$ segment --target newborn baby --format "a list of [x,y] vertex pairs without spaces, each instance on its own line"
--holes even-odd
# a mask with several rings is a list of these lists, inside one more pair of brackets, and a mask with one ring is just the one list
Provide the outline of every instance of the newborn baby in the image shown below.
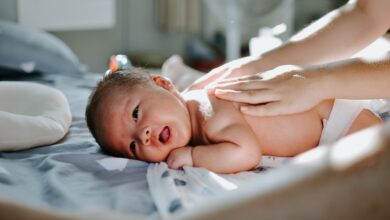
[[[218,99],[211,95],[207,94],[206,90],[194,90],[180,94],[169,80],[159,75],[151,75],[140,69],[132,69],[119,71],[108,75],[100,82],[92,93],[86,111],[86,118],[89,129],[102,149],[111,154],[118,156],[152,162],[166,161],[169,167],[175,169],[185,166],[203,167],[218,173],[232,173],[249,170],[259,164],[262,155],[281,156],[294,156],[317,146],[320,138],[323,127],[322,120],[328,118],[333,106],[333,100],[324,101],[314,108],[302,113],[289,115],[268,117],[258,117],[243,115],[239,109],[239,104]],[[381,120],[368,110],[363,110],[354,121],[347,134],[381,122]]]

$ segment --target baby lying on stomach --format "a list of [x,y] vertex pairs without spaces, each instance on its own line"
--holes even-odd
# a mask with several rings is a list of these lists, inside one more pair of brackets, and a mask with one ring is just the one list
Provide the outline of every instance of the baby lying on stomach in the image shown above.
[[[132,69],[119,71],[106,76],[97,86],[91,95],[86,111],[86,118],[89,129],[102,149],[113,155],[151,162],[167,161],[169,168],[177,169],[183,166],[190,166],[203,167],[218,173],[232,173],[249,170],[259,164],[262,155],[279,156],[294,156],[317,146],[323,129],[322,119],[328,119],[332,108],[334,100],[323,101],[314,108],[302,113],[282,116],[264,117],[258,117],[243,115],[239,110],[239,104],[222,100],[207,94],[205,90],[195,90],[180,94],[169,80],[158,75],[150,75],[141,69]],[[382,121],[368,110],[362,110],[346,134],[380,123]]]

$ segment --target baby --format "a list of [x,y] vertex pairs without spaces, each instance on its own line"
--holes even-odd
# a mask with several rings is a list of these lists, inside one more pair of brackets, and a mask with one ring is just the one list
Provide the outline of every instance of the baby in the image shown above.
[[[106,76],[98,85],[91,95],[86,111],[86,118],[89,129],[100,146],[109,153],[118,156],[152,162],[166,161],[169,167],[175,169],[185,166],[203,167],[218,173],[232,173],[249,170],[259,164],[262,155],[283,156],[294,156],[317,146],[320,138],[323,127],[322,120],[329,117],[333,104],[333,100],[324,101],[312,109],[302,113],[282,116],[268,117],[255,117],[242,114],[239,110],[239,104],[218,99],[211,95],[207,94],[206,90],[193,90],[180,94],[169,80],[159,75],[150,75],[141,69],[132,69],[119,71]],[[381,120],[368,110],[362,110],[349,129],[348,134],[381,122]]]

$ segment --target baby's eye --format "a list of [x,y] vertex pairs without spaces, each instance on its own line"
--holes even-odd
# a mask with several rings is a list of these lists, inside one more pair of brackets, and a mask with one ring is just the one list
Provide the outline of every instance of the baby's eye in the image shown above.
[[137,158],[136,155],[136,141],[132,141],[130,144],[130,150],[134,156],[135,160]]
[[137,122],[138,118],[139,106],[138,104],[133,111],[132,114],[132,116],[135,122]]

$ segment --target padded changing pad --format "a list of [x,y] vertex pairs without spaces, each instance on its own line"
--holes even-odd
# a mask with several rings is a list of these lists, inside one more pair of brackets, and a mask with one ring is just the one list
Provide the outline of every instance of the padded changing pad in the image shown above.
[[0,150],[19,150],[44,145],[52,144],[64,137],[70,127],[71,121],[71,114],[68,102],[66,98],[62,92],[54,88],[41,84],[29,82],[18,82],[4,81],[0,83]]
[[[56,214],[60,213],[73,214],[87,214],[81,219],[112,219],[111,214],[122,216],[132,219],[136,216],[142,216],[150,218],[158,218],[154,203],[150,196],[146,179],[147,163],[139,161],[114,157],[104,154],[100,149],[89,132],[84,119],[85,106],[91,89],[102,76],[97,74],[87,74],[81,77],[72,77],[54,74],[35,79],[40,83],[33,86],[39,86],[43,84],[61,91],[68,100],[72,118],[70,129],[63,138],[53,144],[16,151],[0,151],[0,206],[8,201],[23,206],[49,211]],[[37,108],[38,113],[36,117],[43,118],[52,116],[52,111],[44,112]],[[31,99],[23,104],[38,107],[38,99]],[[29,114],[33,111],[32,107],[25,107],[21,113]],[[58,98],[54,90],[50,90],[50,100]],[[22,93],[20,98],[24,99],[31,94]],[[0,92],[1,97],[5,98],[10,97]],[[3,219],[3,214],[0,207],[0,219]],[[115,165],[120,166],[118,169],[111,167]],[[53,108],[59,107],[56,102]],[[37,116],[44,113],[48,116]],[[26,144],[32,144],[28,140]],[[4,126],[5,129],[10,126]]]

